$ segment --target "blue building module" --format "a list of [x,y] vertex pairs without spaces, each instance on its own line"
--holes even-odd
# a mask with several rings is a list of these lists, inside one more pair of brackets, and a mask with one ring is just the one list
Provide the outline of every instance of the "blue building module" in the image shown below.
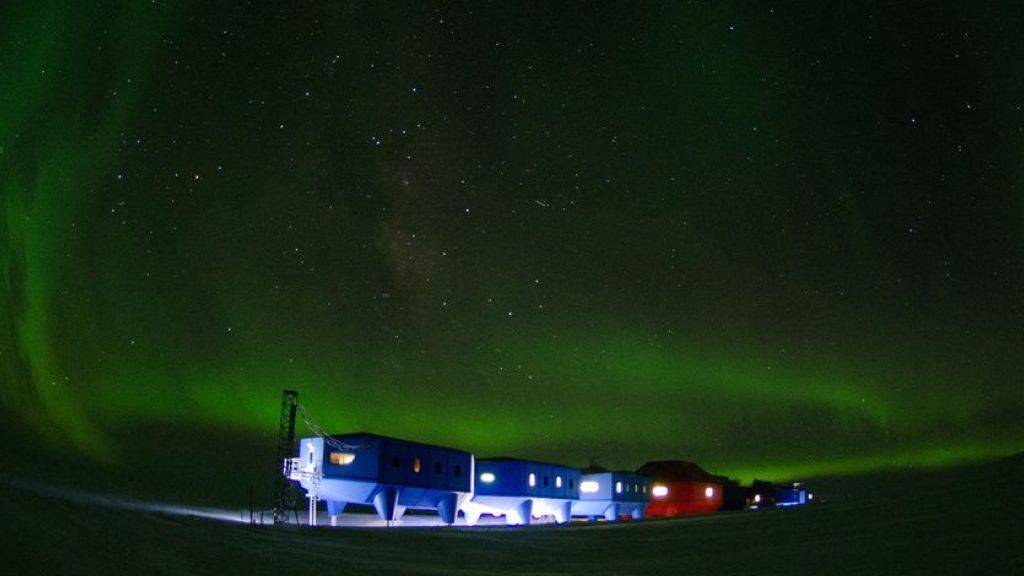
[[649,502],[650,481],[648,477],[628,472],[597,472],[599,473],[581,474],[579,482],[579,500],[573,504],[572,516],[583,516],[592,521],[602,516],[608,521],[613,521],[627,515],[635,519],[642,518]]
[[474,457],[468,452],[366,433],[305,438],[300,441],[300,455],[286,467],[286,475],[299,482],[310,498],[314,506],[317,499],[326,501],[332,525],[349,503],[373,505],[381,519],[388,521],[399,520],[407,509],[436,510],[445,523],[454,523],[458,511],[473,493]]
[[807,491],[798,485],[775,485],[774,502],[775,506],[785,507],[802,505],[807,503]]
[[492,458],[476,460],[475,492],[471,498],[462,508],[468,525],[475,525],[483,513],[505,517],[508,525],[530,524],[532,519],[552,515],[557,523],[565,523],[571,519],[573,505],[578,501],[580,473],[577,469],[560,465],[508,458]]

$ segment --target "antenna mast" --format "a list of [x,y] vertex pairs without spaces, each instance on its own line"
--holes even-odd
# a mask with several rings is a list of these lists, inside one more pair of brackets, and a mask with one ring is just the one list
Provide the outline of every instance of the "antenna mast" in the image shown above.
[[274,524],[282,524],[287,522],[287,495],[290,485],[283,471],[286,459],[291,457],[293,452],[298,394],[296,391],[284,389],[282,394],[276,454],[276,461],[277,471],[275,479]]

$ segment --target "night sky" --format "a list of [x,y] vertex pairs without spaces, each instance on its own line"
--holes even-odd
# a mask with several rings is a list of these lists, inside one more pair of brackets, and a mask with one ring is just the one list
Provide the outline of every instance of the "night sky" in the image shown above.
[[775,478],[962,462],[1024,450],[1024,10],[1020,2],[676,2],[397,4],[382,2],[89,2],[34,0],[0,7],[0,394],[6,432],[103,467],[139,460],[165,476],[185,463],[182,450],[131,456],[141,446],[185,438],[200,457],[246,444],[271,474],[280,389],[295,388],[311,415],[332,432],[364,430],[500,455],[630,468],[652,459],[689,459],[717,473]]

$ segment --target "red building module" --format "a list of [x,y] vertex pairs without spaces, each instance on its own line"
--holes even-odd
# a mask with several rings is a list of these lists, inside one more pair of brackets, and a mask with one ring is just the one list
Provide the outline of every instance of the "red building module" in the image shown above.
[[659,461],[646,463],[637,472],[651,478],[650,504],[646,511],[646,516],[652,517],[661,516],[685,516],[711,513],[719,509],[723,502],[723,487],[720,478],[710,474],[694,463],[681,461]]

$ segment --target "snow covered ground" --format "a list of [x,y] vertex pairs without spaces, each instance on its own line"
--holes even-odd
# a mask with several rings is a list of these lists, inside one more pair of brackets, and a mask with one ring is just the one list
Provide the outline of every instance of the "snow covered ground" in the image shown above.
[[[367,516],[350,516],[348,527],[252,526],[240,521],[248,512],[147,503],[12,482],[0,486],[0,517],[4,522],[0,547],[7,574],[495,574],[987,574],[1024,574],[1024,456],[984,465],[951,470],[890,473],[865,477],[822,480],[813,484],[817,503],[803,508],[761,510],[682,519],[571,526],[381,529],[350,527],[375,521]],[[430,517],[411,517],[407,524],[430,523]]]

